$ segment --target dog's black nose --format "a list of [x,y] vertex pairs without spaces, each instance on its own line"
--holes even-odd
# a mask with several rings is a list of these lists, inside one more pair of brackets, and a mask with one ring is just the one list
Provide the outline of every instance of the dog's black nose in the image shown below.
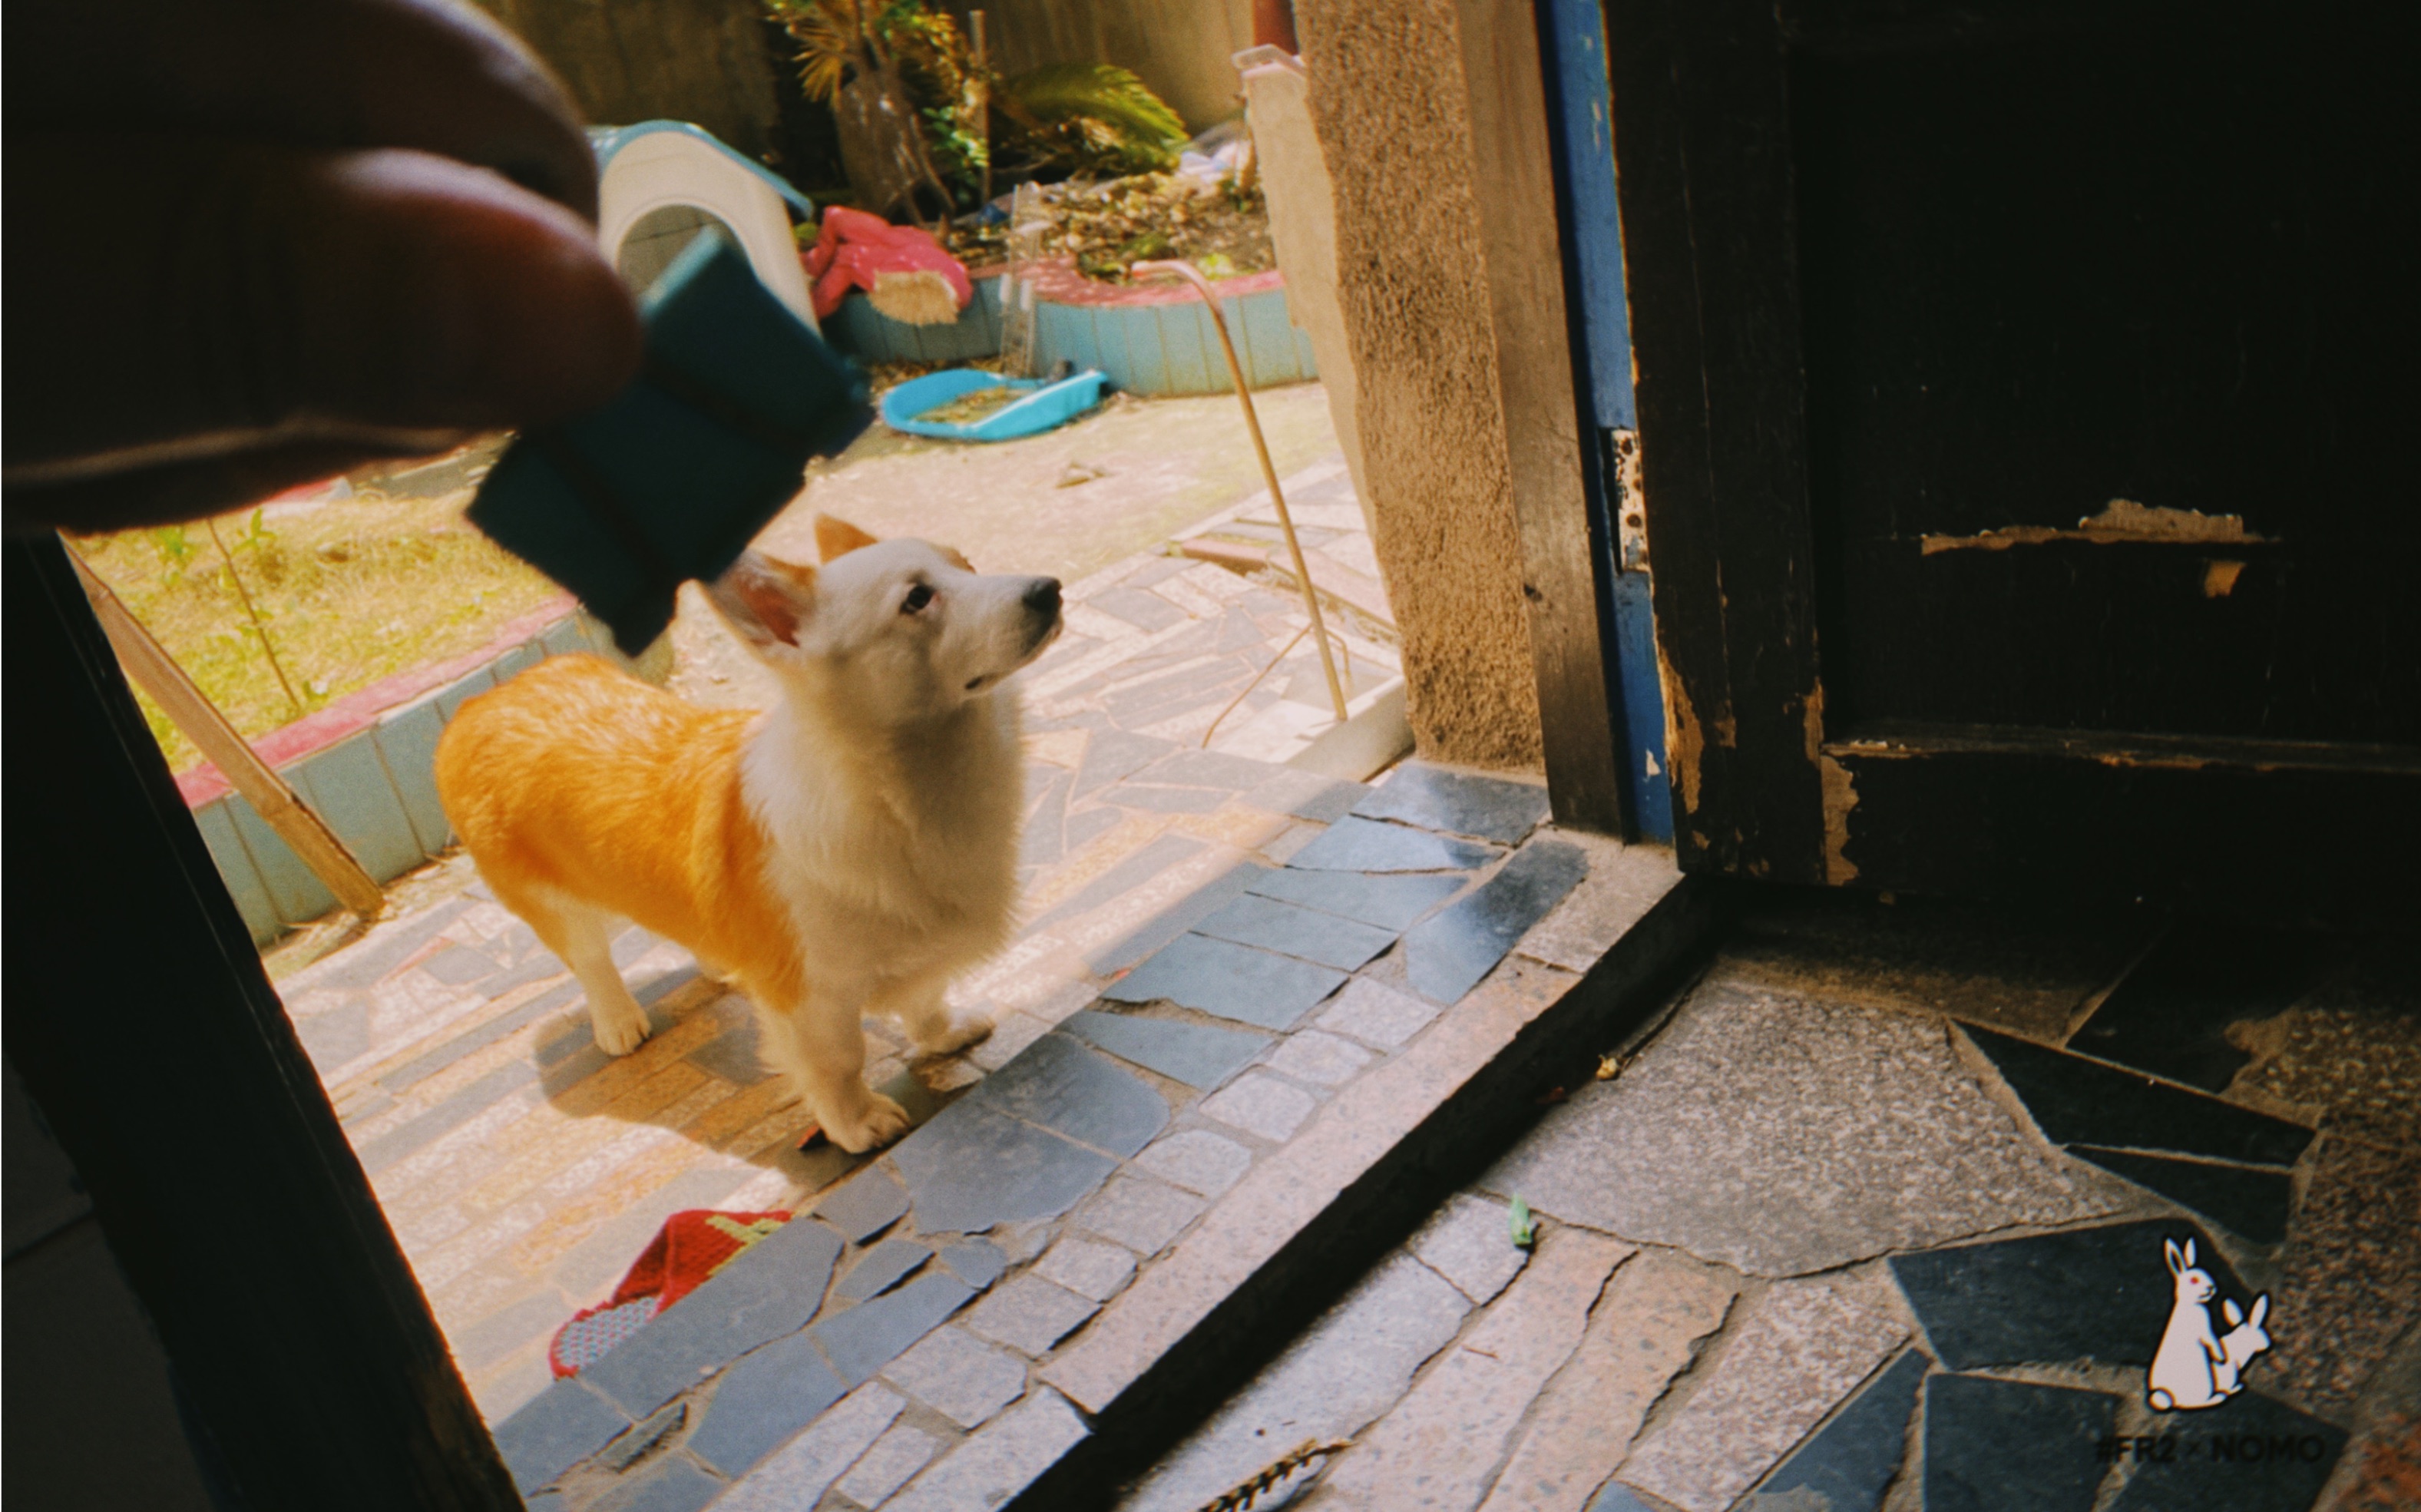
[[1039,615],[1052,615],[1057,613],[1061,605],[1062,586],[1058,579],[1046,577],[1031,580],[1023,596],[1023,602],[1030,610]]

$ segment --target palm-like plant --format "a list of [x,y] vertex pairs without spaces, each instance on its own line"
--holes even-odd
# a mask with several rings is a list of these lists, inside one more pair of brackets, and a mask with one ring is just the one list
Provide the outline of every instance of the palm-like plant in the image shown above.
[[[975,56],[951,16],[916,0],[766,0],[773,15],[799,42],[800,83],[808,98],[831,105],[839,123],[844,167],[866,208],[891,214],[903,208],[923,221],[916,190],[929,185],[948,202],[979,197],[991,162],[1003,159],[1027,169],[1121,175],[1172,169],[1187,132],[1178,116],[1129,70],[1098,63],[1050,64],[1005,80],[994,77],[985,59]],[[945,175],[961,192],[955,197],[945,183]]]

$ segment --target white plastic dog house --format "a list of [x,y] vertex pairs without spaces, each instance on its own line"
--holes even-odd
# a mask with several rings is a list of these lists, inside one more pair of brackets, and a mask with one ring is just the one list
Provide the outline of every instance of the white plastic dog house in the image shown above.
[[591,129],[590,136],[600,170],[600,242],[628,283],[644,289],[700,227],[720,225],[744,251],[759,280],[803,320],[816,326],[786,204],[812,224],[814,204],[790,185],[694,124],[655,119],[625,127]]

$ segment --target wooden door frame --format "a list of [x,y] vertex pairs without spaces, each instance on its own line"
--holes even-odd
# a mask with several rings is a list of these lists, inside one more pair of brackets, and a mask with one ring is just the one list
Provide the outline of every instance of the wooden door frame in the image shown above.
[[157,1331],[193,1418],[188,1434],[247,1512],[452,1508],[506,1512],[522,1504],[427,1303],[55,537],[6,542],[8,898],[7,1048],[28,1091],[75,1165],[113,1254]]
[[2421,894],[2406,866],[2382,865],[2382,835],[2421,840],[2421,760],[2411,751],[2257,741],[2115,737],[2066,731],[1873,724],[1845,728],[1826,715],[1820,661],[1787,47],[1790,18],[1771,0],[1605,0],[1644,475],[1657,631],[1668,707],[1678,851],[1683,867],[1779,881],[1981,894],[2162,898],[2340,917],[2374,914]]

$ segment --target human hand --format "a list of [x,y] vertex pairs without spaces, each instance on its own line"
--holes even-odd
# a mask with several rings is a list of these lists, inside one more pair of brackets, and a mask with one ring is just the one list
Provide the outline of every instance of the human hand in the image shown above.
[[499,25],[449,0],[204,0],[162,10],[63,0],[21,0],[9,8],[5,151],[9,218],[5,505],[9,526],[102,529],[211,514],[375,459],[437,451],[483,429],[541,423],[601,404],[635,372],[642,338],[633,302],[596,244],[594,158],[558,86]]

